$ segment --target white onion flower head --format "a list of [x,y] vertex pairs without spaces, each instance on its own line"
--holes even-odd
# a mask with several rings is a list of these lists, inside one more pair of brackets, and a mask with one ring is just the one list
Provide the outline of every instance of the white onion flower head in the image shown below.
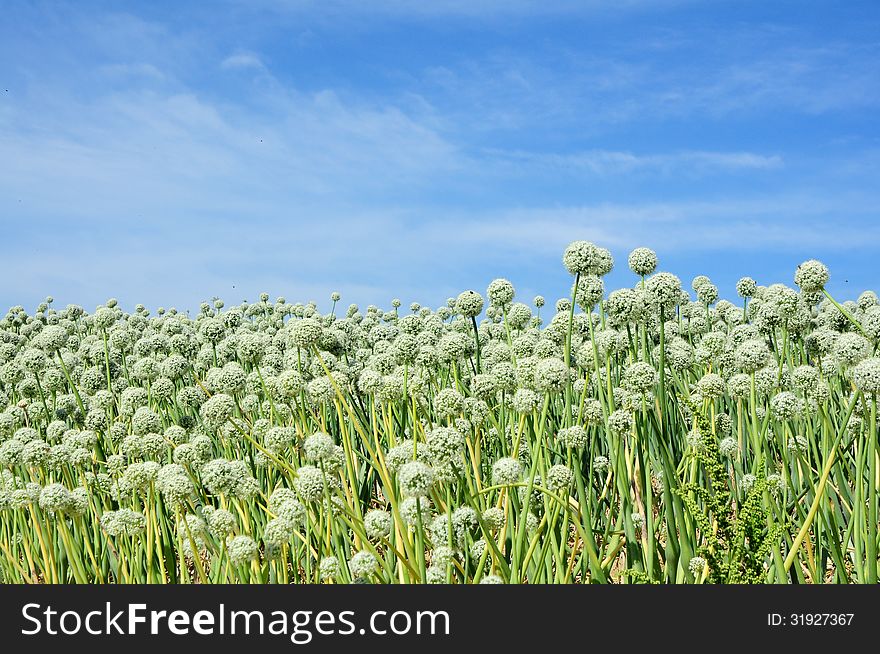
[[722,439],[719,445],[719,450],[722,455],[729,458],[735,457],[739,452],[739,447],[735,438],[731,437],[727,437]]
[[279,518],[274,518],[267,522],[263,532],[263,541],[268,549],[277,550],[281,548],[289,542],[293,535],[292,525],[289,521]]
[[601,278],[596,275],[589,274],[580,276],[577,286],[572,288],[575,301],[579,307],[585,311],[589,311],[599,303],[604,296],[605,287]]
[[372,540],[386,539],[389,538],[393,527],[393,520],[391,514],[387,511],[375,509],[367,512],[364,517],[364,528],[368,538]]
[[406,497],[422,497],[427,496],[435,478],[434,471],[431,467],[420,461],[411,461],[398,468],[397,477],[401,492]]
[[630,431],[634,423],[633,415],[628,411],[622,409],[618,409],[608,416],[608,429],[614,433],[619,435],[624,434]]
[[194,494],[195,490],[194,486],[184,467],[178,464],[172,463],[164,465],[158,472],[156,485],[166,502],[173,506],[183,505]]
[[584,449],[588,444],[588,434],[585,428],[578,424],[558,430],[557,439],[565,446],[575,450]]
[[707,373],[697,382],[697,390],[705,397],[714,399],[724,395],[726,391],[726,384],[721,376],[716,373]]
[[709,305],[714,304],[718,299],[719,295],[717,286],[708,281],[696,289],[698,300],[704,304]]
[[512,406],[517,413],[524,414],[530,414],[537,409],[541,400],[540,396],[535,392],[529,389],[520,388],[515,391],[512,401]]
[[225,540],[227,537],[235,532],[237,525],[237,521],[233,513],[225,509],[215,509],[212,507],[205,507],[203,511],[209,529],[212,534],[220,540]]
[[438,545],[431,551],[431,561],[432,565],[440,567],[445,571],[446,567],[454,563],[456,557],[454,549],[446,545]]
[[570,468],[562,464],[556,464],[547,471],[546,480],[545,482],[548,490],[556,492],[567,491],[570,487],[573,481],[573,474]]
[[653,274],[658,264],[658,258],[656,253],[651,249],[644,247],[640,247],[635,249],[629,254],[628,261],[629,268],[637,275],[644,277]]
[[150,485],[156,481],[161,467],[157,462],[150,461],[139,463],[134,463],[128,466],[124,471],[120,479],[120,487],[125,490],[132,492],[144,492],[148,489]]
[[103,514],[100,519],[101,526],[108,535],[113,536],[135,536],[145,531],[146,527],[146,518],[144,514],[127,508],[123,508],[116,511],[108,511]]
[[312,318],[306,318],[297,320],[291,322],[288,327],[291,342],[297,347],[307,349],[318,342],[322,338],[323,330],[321,324],[316,320]]
[[302,466],[297,471],[297,476],[294,482],[294,487],[305,502],[313,502],[321,498],[324,494],[325,482],[325,475],[321,470],[313,466]]
[[297,526],[301,524],[305,521],[307,512],[305,508],[299,500],[296,494],[292,489],[281,487],[273,491],[269,498],[268,507],[270,512],[278,518],[285,520],[293,526]]
[[325,556],[319,563],[319,577],[324,580],[337,578],[340,572],[340,564],[338,558],[334,556]]
[[852,380],[857,389],[868,394],[876,394],[880,393],[880,358],[874,357],[860,361],[852,370]]
[[777,420],[784,421],[788,421],[793,419],[802,412],[802,402],[795,394],[788,391],[783,391],[774,396],[771,400],[770,407],[772,413]]
[[569,370],[561,359],[554,357],[548,357],[540,360],[535,366],[534,373],[534,383],[537,390],[543,392],[562,389],[569,380]]
[[758,288],[757,282],[750,277],[743,277],[736,283],[736,289],[739,296],[743,298],[753,298],[757,294]]
[[522,468],[519,460],[511,457],[498,459],[493,465],[492,470],[492,484],[497,485],[506,486],[514,484],[520,481],[522,473]]
[[455,310],[462,315],[469,318],[478,316],[483,311],[484,301],[481,295],[472,290],[468,290],[461,293],[455,301]]
[[440,584],[444,584],[446,581],[446,569],[432,563],[431,565],[426,568],[426,582],[433,585]]
[[240,459],[230,460],[219,458],[210,461],[204,465],[201,471],[201,481],[212,494],[244,499],[248,499],[258,492],[259,487],[251,472],[247,462]]
[[626,369],[624,375],[624,381],[626,386],[631,390],[640,393],[644,393],[652,389],[657,383],[659,379],[659,375],[657,371],[651,364],[641,361],[629,365]]
[[765,341],[761,339],[750,339],[741,344],[735,351],[735,362],[737,367],[746,373],[753,373],[764,367],[770,358],[771,354],[769,349]]
[[217,428],[224,424],[232,415],[235,409],[235,402],[233,398],[226,394],[222,393],[216,393],[203,404],[200,410],[200,414],[202,418],[209,427]]
[[506,279],[500,278],[492,281],[487,288],[487,296],[492,306],[500,307],[506,307],[512,302],[515,295],[515,291],[511,282]]
[[834,355],[844,366],[853,366],[859,362],[871,356],[872,348],[870,342],[858,333],[852,332],[847,332],[839,335],[834,345],[833,350]]
[[829,279],[829,270],[825,265],[816,260],[808,260],[798,266],[794,278],[795,283],[806,293],[812,293],[821,292],[825,287]]
[[58,513],[63,513],[69,510],[72,500],[70,491],[66,487],[59,483],[52,483],[47,485],[40,490],[38,502],[41,509],[51,514]]
[[483,512],[482,517],[483,520],[490,529],[497,530],[504,526],[506,517],[503,509],[498,507],[490,507]]
[[406,497],[400,504],[400,511],[401,519],[408,525],[416,525],[420,519],[423,525],[429,520],[432,503],[428,497],[422,496],[417,497]]
[[238,566],[243,565],[257,559],[259,555],[259,549],[257,544],[251,537],[244,535],[239,535],[231,538],[227,543],[227,549],[230,561],[234,565]]
[[465,442],[464,438],[458,430],[448,427],[439,427],[429,431],[426,435],[426,442],[429,455],[432,461],[439,464],[445,463],[451,460],[458,455],[460,451],[464,448]]
[[378,568],[378,563],[374,555],[370,551],[362,550],[353,555],[349,562],[349,569],[353,577],[358,578],[367,578],[376,572]]
[[695,556],[690,559],[688,565],[688,569],[693,575],[698,576],[705,570],[707,563],[703,557]]
[[563,264],[572,275],[585,275],[589,274],[603,276],[613,269],[613,259],[610,252],[606,249],[587,241],[573,241],[566,249],[562,258]]
[[325,433],[321,432],[317,432],[306,438],[303,445],[303,449],[306,459],[310,461],[325,461],[333,458],[335,447],[335,443],[332,437]]
[[667,272],[657,272],[646,280],[646,290],[650,298],[659,305],[666,309],[672,309],[680,303],[682,290],[681,281],[677,276]]

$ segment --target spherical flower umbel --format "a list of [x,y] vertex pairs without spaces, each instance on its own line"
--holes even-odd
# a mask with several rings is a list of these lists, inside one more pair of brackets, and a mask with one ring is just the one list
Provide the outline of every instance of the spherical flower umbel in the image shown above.
[[634,422],[633,416],[630,412],[620,409],[613,412],[608,418],[608,429],[613,433],[620,435],[627,433],[631,430]]
[[429,466],[419,461],[411,461],[398,468],[397,477],[401,492],[406,497],[422,497],[427,495],[434,481],[434,470]]
[[146,527],[146,518],[144,514],[130,509],[123,508],[116,511],[108,511],[101,515],[100,522],[101,526],[108,535],[116,537],[121,536],[134,536],[145,531]]
[[863,360],[854,366],[851,372],[853,384],[861,391],[868,394],[880,394],[880,358],[874,357]]
[[252,474],[248,464],[242,460],[214,459],[205,464],[201,471],[201,479],[206,488],[213,494],[245,499],[252,497],[258,491],[258,485]]
[[576,450],[585,448],[588,444],[588,435],[586,429],[578,424],[570,427],[559,429],[557,436],[558,440],[565,446]]
[[522,472],[520,460],[508,457],[499,459],[493,464],[492,471],[492,484],[504,486],[514,484],[520,481]]
[[647,279],[645,286],[649,297],[660,306],[667,310],[673,309],[681,300],[681,280],[673,274],[665,272],[658,272]]
[[393,520],[391,514],[387,511],[375,509],[367,512],[364,517],[364,528],[368,538],[372,540],[386,539],[389,538],[393,527]]
[[235,531],[237,527],[237,521],[235,516],[231,511],[224,509],[215,509],[207,505],[203,510],[209,529],[214,536],[221,540],[225,539]]
[[487,296],[491,304],[498,307],[506,307],[511,303],[514,297],[515,293],[512,283],[505,279],[500,278],[492,281],[487,288]]
[[566,249],[562,258],[563,264],[569,272],[574,275],[580,274],[585,275],[589,274],[602,276],[610,272],[613,267],[613,258],[607,249],[599,247],[589,241],[573,241]]
[[776,419],[782,421],[788,421],[794,419],[802,410],[802,402],[795,394],[788,391],[783,391],[774,396],[771,401],[771,410]]
[[235,402],[233,398],[223,393],[216,393],[201,406],[200,413],[202,418],[208,426],[215,428],[219,427],[227,421],[232,415],[235,409]]
[[735,438],[731,437],[723,438],[719,445],[719,450],[722,455],[729,458],[735,457],[739,451],[739,447]]
[[263,541],[268,548],[276,550],[282,548],[285,544],[289,542],[293,535],[293,530],[289,521],[278,518],[274,518],[266,523],[263,533]]
[[157,488],[170,505],[175,506],[183,504],[194,494],[195,488],[184,467],[178,464],[171,463],[164,466],[159,470],[157,478]]
[[794,280],[804,293],[822,292],[829,279],[829,270],[825,265],[816,260],[809,260],[799,265],[795,273]]
[[303,446],[303,450],[307,459],[311,461],[324,461],[333,457],[335,449],[335,443],[332,437],[322,432],[318,432],[306,438]]
[[319,563],[318,569],[320,578],[323,579],[333,579],[339,576],[340,568],[340,564],[338,558],[334,556],[325,556]]
[[699,576],[705,570],[707,563],[703,557],[695,556],[690,559],[688,564],[688,568],[692,575]]
[[646,392],[654,387],[658,381],[659,376],[657,370],[651,365],[645,362],[635,362],[626,368],[624,375],[624,380],[627,387],[633,391],[640,393]]
[[512,406],[517,413],[524,414],[529,414],[536,410],[540,401],[540,395],[529,389],[520,388],[515,391],[512,401]]
[[339,563],[339,559],[334,556],[325,556],[318,564],[318,576],[322,579],[334,579],[339,576],[339,572],[340,568]]
[[582,310],[589,311],[601,301],[604,295],[604,284],[601,278],[595,275],[590,274],[581,276],[574,291],[575,301]]
[[458,430],[447,427],[439,427],[429,431],[426,435],[426,442],[429,454],[433,463],[445,463],[457,456],[459,452],[463,449],[465,442],[464,438]]
[[834,345],[833,352],[842,365],[849,366],[853,366],[871,355],[872,349],[870,342],[858,333],[848,332],[839,335]]
[[60,483],[51,483],[40,490],[38,503],[41,509],[51,514],[65,512],[69,509],[72,500],[70,491]]
[[292,321],[289,326],[289,331],[290,339],[295,347],[308,349],[320,340],[323,332],[321,325],[317,320],[309,318]]
[[758,288],[757,282],[750,277],[743,277],[737,282],[736,286],[737,294],[743,298],[751,298],[756,295]]
[[319,469],[313,466],[302,466],[297,471],[297,476],[294,482],[294,487],[305,502],[312,502],[318,500],[323,496],[325,485],[325,477],[323,472]]
[[562,464],[553,465],[547,472],[546,479],[546,485],[549,490],[561,492],[567,490],[571,485],[573,481],[573,474],[570,468]]
[[771,355],[769,349],[764,341],[760,339],[752,339],[744,342],[735,350],[735,362],[738,368],[742,370],[746,373],[753,373],[762,368],[766,365]]
[[349,569],[353,577],[358,578],[365,578],[369,577],[377,571],[378,567],[378,563],[374,555],[370,552],[363,550],[353,555],[349,562]]
[[653,274],[658,264],[658,257],[654,251],[645,247],[640,247],[633,250],[629,255],[628,260],[628,264],[631,270],[637,275],[644,277]]
[[477,316],[483,311],[484,301],[481,295],[473,290],[469,290],[461,293],[455,301],[455,310],[460,314],[468,318]]
[[244,535],[238,535],[230,539],[227,544],[227,549],[230,561],[233,565],[240,566],[258,558],[259,554],[259,549],[257,544],[251,537]]
[[569,370],[561,359],[554,357],[548,357],[540,360],[535,366],[534,379],[535,388],[539,391],[546,392],[561,389],[569,379]]
[[434,407],[437,413],[442,417],[453,417],[461,412],[464,398],[455,388],[444,388],[434,397]]
[[711,398],[717,398],[722,396],[726,390],[726,384],[721,376],[715,373],[708,373],[701,378],[697,384],[697,389],[704,397]]

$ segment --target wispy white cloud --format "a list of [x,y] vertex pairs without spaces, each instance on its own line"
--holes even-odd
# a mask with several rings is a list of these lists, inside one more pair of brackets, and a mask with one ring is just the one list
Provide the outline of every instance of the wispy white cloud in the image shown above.
[[[670,120],[724,121],[786,113],[793,116],[828,115],[880,107],[880,43],[836,41],[816,43],[795,32],[782,38],[772,30],[760,40],[751,30],[732,28],[728,30],[698,30],[686,36],[667,35],[663,30],[649,43],[624,42],[585,51],[544,44],[525,55],[515,49],[497,50],[423,68],[417,82],[419,93],[450,117],[468,126],[473,134],[506,133],[512,138],[537,126],[550,133],[576,134],[578,139],[595,139],[629,126],[658,125]],[[707,41],[716,45],[709,53],[706,49]],[[676,65],[668,65],[667,57],[675,57]],[[665,45],[662,57],[655,51]]]
[[580,175],[586,174],[602,176],[626,174],[632,172],[650,172],[668,174],[700,175],[721,171],[752,170],[763,170],[780,168],[784,163],[781,155],[765,155],[749,152],[686,151],[656,154],[639,154],[627,151],[594,150],[570,154],[540,153],[521,151],[488,150],[485,155],[496,165],[504,165],[533,172],[537,169],[545,169],[567,174]]
[[225,58],[221,63],[221,68],[226,69],[248,69],[265,70],[265,67],[260,57],[252,52],[243,51],[237,52]]
[[161,81],[165,79],[165,75],[155,65],[147,63],[120,63],[102,66],[100,70],[110,77],[121,78],[141,78]]

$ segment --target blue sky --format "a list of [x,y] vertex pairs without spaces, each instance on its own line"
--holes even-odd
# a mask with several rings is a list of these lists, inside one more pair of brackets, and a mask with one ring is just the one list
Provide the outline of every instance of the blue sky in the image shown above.
[[5,1],[0,42],[0,306],[34,305],[47,295],[91,308],[112,296],[132,305],[191,307],[216,295],[232,303],[267,293],[323,304],[334,289],[348,302],[386,304],[394,297],[436,306],[465,288],[483,289],[493,277],[508,277],[526,302],[538,292],[554,300],[571,284],[559,260],[568,241],[586,238],[613,249],[617,262],[609,287],[633,283],[624,261],[630,248],[645,245],[658,250],[662,267],[689,279],[707,273],[729,297],[739,276],[749,274],[762,283],[791,282],[794,268],[804,258],[820,258],[832,268],[831,290],[844,298],[880,286],[876,259],[880,242],[880,2],[592,0],[283,1],[30,3]]

